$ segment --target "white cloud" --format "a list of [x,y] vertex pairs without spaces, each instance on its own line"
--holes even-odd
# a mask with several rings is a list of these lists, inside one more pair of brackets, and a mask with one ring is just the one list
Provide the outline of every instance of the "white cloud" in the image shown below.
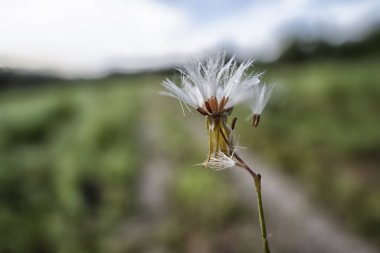
[[[371,12],[377,9],[380,11],[380,3],[377,1],[355,1],[343,4],[331,2],[325,4],[317,3],[311,0],[283,0],[270,3],[264,1],[259,3],[255,2],[250,6],[226,19],[221,19],[216,22],[211,23],[193,30],[195,43],[200,43],[199,40],[206,41],[211,45],[217,45],[222,41],[233,44],[241,55],[248,52],[249,56],[253,56],[262,60],[269,61],[274,60],[280,56],[287,42],[292,36],[296,36],[302,39],[323,39],[335,43],[341,43],[345,41],[361,39],[373,24],[380,21],[380,17],[371,19]],[[205,44],[203,48],[208,48]]]
[[[36,67],[48,68],[52,67],[65,72],[91,73],[101,70],[110,58],[132,58],[158,56],[162,56],[170,52],[171,45],[183,28],[187,26],[185,19],[186,15],[168,7],[151,1],[99,1],[83,0],[79,1],[71,0],[61,1],[42,0],[38,1],[10,1],[6,8],[2,8],[0,12],[0,64],[5,66],[14,64],[30,68]],[[14,60],[5,62],[5,59],[12,59]]]
[[[364,34],[370,25],[380,20],[376,15],[372,15],[376,9],[380,11],[380,5],[377,0],[338,2],[305,0],[264,1],[256,1],[219,18],[214,13],[208,21],[207,16],[199,19],[195,9],[186,8],[186,5],[169,5],[163,1],[145,0],[58,0],[18,0],[2,1],[0,12],[0,67],[18,67],[32,69],[52,69],[63,73],[75,75],[91,75],[101,73],[112,67],[127,69],[152,68],[175,63],[200,52],[225,44],[230,44],[236,47],[238,53],[245,52],[258,58],[266,60],[276,59],[281,53],[285,42],[290,34],[314,39],[321,38],[337,43],[354,39]],[[208,7],[212,13],[212,3]],[[208,14],[204,9],[202,15]]]

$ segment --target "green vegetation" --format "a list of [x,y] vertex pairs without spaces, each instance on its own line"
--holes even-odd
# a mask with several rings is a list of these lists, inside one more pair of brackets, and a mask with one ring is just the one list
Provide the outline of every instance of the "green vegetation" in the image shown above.
[[[380,186],[377,181],[380,176],[379,158],[380,144],[380,132],[378,128],[380,121],[377,110],[380,106],[380,75],[378,71],[378,61],[367,60],[349,62],[341,61],[327,61],[288,65],[279,65],[268,69],[267,75],[280,82],[263,118],[261,126],[257,129],[248,128],[245,124],[240,124],[242,136],[249,136],[250,140],[246,141],[242,138],[242,145],[248,145],[287,172],[297,177],[299,182],[334,212],[337,218],[365,234],[369,238],[375,239],[379,245],[380,225]],[[241,116],[247,115],[245,111],[240,111]]]
[[[155,246],[163,248],[165,252],[185,252],[191,242],[216,252],[228,247],[236,252],[246,252],[261,246],[257,235],[257,242],[252,241],[252,234],[248,233],[246,224],[255,225],[251,215],[237,200],[227,173],[217,173],[192,165],[202,162],[206,153],[206,140],[201,144],[195,135],[202,126],[192,117],[183,118],[178,102],[157,95],[162,75],[143,75],[130,77],[115,77],[92,81],[77,81],[66,86],[61,80],[59,85],[24,89],[5,90],[0,95],[0,252],[143,252]],[[241,146],[247,146],[291,175],[332,212],[344,224],[380,244],[380,187],[377,181],[380,175],[379,165],[380,138],[378,113],[380,92],[378,62],[370,60],[347,62],[329,61],[268,66],[267,77],[280,82],[258,128],[254,129],[242,122],[238,123]],[[141,211],[137,199],[138,185],[142,170],[151,158],[152,152],[169,161],[171,178],[168,184],[169,212],[158,229],[150,229],[138,240],[123,237],[123,232]],[[235,110],[241,121],[249,114],[246,109]],[[240,243],[230,245],[228,239],[232,232]],[[145,137],[153,130],[158,131],[152,141]],[[193,133],[190,124],[196,123]]]
[[107,235],[121,219],[134,211],[134,183],[143,158],[138,141],[139,134],[137,130],[141,105],[138,96],[144,88],[131,87],[123,89],[111,82],[102,86],[70,87],[61,87],[57,89],[14,91],[2,94],[0,109],[1,128],[0,183],[0,194],[1,252],[92,252],[100,247]]

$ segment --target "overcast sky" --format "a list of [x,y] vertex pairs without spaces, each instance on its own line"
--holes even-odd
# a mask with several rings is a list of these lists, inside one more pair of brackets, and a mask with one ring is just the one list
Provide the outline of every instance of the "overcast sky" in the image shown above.
[[64,0],[0,0],[0,67],[36,70],[51,70],[61,74],[77,76],[94,76],[102,74],[112,69],[134,70],[167,67],[216,48],[229,48],[239,55],[254,57],[265,61],[275,60],[281,53],[289,38],[295,36],[305,39],[321,39],[336,43],[359,39],[366,35],[369,29],[380,22],[380,0],[348,0],[344,1],[312,0],[207,0]]

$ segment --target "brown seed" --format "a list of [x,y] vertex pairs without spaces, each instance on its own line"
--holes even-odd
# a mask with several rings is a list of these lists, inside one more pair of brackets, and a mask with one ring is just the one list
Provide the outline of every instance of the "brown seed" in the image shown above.
[[206,110],[201,107],[198,107],[197,110],[198,112],[205,116],[209,115],[209,114]]
[[231,124],[231,129],[234,130],[236,125],[237,119],[237,117],[234,117]]
[[207,109],[209,112],[210,113],[212,113],[212,109],[209,102],[207,101],[205,101],[205,105]]
[[260,115],[258,114],[254,114],[252,120],[252,126],[257,127],[260,121]]
[[226,105],[229,100],[229,97],[226,97],[225,100],[225,104],[223,105]]
[[219,112],[223,110],[225,103],[225,98],[226,100],[225,96],[223,96],[219,104],[218,112],[219,110]]
[[210,101],[210,105],[214,113],[218,111],[218,102],[216,97],[215,96],[211,96]]

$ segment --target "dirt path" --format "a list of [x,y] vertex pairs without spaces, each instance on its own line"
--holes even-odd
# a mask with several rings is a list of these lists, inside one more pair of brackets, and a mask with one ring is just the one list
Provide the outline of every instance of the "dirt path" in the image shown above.
[[[273,248],[273,252],[284,252],[284,247],[291,252],[306,252],[363,253],[374,253],[379,251],[374,247],[356,235],[348,232],[336,222],[323,213],[324,212],[310,200],[308,195],[292,180],[275,169],[271,168],[258,158],[250,154],[244,153],[243,155],[250,164],[255,164],[258,172],[262,175],[264,206],[267,216],[269,233],[271,234],[270,240]],[[233,179],[233,183],[238,187],[241,197],[252,209],[256,209],[256,202],[251,200],[254,198],[253,186],[249,177],[243,172],[235,169],[230,172]]]
[[[137,208],[139,211],[132,219],[128,219],[125,223],[121,224],[122,243],[130,247],[138,249],[138,252],[154,253],[159,252],[167,252],[165,245],[161,244],[148,243],[158,232],[168,219],[168,187],[171,176],[171,169],[170,159],[161,155],[157,146],[161,141],[160,130],[157,126],[157,114],[154,107],[150,107],[148,103],[143,110],[141,124],[139,131],[140,144],[146,158],[142,167],[140,176],[137,183]],[[145,95],[147,99],[155,98],[156,94],[149,90]]]

